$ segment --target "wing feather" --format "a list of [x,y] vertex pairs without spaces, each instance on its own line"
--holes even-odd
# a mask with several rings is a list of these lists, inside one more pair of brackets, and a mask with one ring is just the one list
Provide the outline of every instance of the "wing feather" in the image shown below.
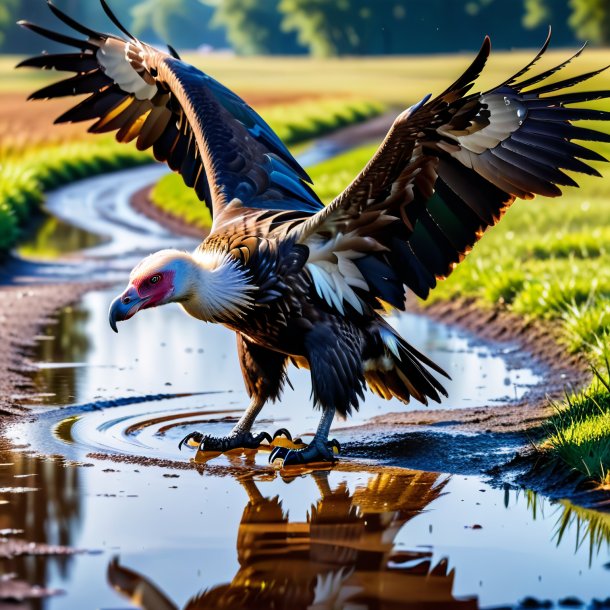
[[97,32],[79,23],[48,1],[49,8],[56,17],[84,38],[71,37],[28,22],[19,22],[23,27],[52,40],[81,50],[76,52],[47,55],[26,59],[19,66],[75,72],[74,76],[49,85],[33,93],[29,99],[45,99],[68,96],[87,95],[85,99],[57,118],[56,122],[96,121],[88,128],[91,133],[116,132],[117,141],[124,142],[135,141],[139,150],[152,149],[157,159],[168,163],[171,169],[180,173],[188,186],[194,187],[199,198],[207,204],[215,218],[231,209],[231,213],[238,215],[238,209],[248,207],[291,211],[312,214],[322,209],[322,204],[307,183],[310,179],[268,124],[238,96],[204,73],[180,60],[177,52],[164,53],[136,39],[119,21],[104,0],[100,0],[104,11],[127,39]]
[[[537,194],[552,197],[561,196],[560,186],[579,186],[564,170],[599,176],[599,172],[584,161],[605,161],[604,157],[586,146],[587,141],[610,142],[610,134],[576,125],[572,121],[610,121],[610,112],[573,105],[610,98],[609,90],[565,92],[566,88],[582,83],[602,73],[604,68],[548,83],[547,79],[559,72],[582,53],[584,47],[559,65],[523,79],[543,55],[549,44],[550,31],[543,47],[527,65],[497,87],[482,93],[467,94],[484,67],[490,50],[489,38],[485,39],[476,59],[449,88],[432,100],[426,98],[400,115],[372,159],[347,189],[322,211],[296,225],[289,234],[297,243],[316,244],[328,273],[340,274],[331,267],[337,252],[319,243],[324,238],[338,250],[346,234],[368,236],[382,247],[375,251],[370,247],[352,258],[367,284],[368,290],[359,289],[357,294],[369,307],[378,308],[380,299],[398,308],[404,308],[405,286],[424,299],[439,279],[446,277],[467,254],[488,228],[496,224],[516,198],[531,199]],[[357,219],[375,209],[394,221],[381,227],[364,226]],[[308,270],[320,262],[314,258],[307,263]],[[331,305],[336,294],[326,298]]]

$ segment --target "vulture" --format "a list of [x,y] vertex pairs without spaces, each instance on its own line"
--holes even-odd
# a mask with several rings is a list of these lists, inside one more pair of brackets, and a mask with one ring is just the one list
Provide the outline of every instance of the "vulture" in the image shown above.
[[591,141],[610,142],[610,135],[582,126],[581,121],[610,119],[610,112],[582,107],[583,103],[610,97],[610,91],[565,91],[603,71],[599,70],[561,79],[555,76],[583,50],[553,68],[532,73],[532,69],[548,47],[550,35],[536,56],[513,76],[489,91],[471,92],[491,50],[488,36],[470,66],[442,94],[426,97],[398,115],[376,153],[348,187],[325,207],[311,187],[311,179],[267,123],[241,98],[208,75],[183,61],[170,46],[167,53],[136,39],[116,18],[104,0],[101,6],[123,36],[95,32],[47,2],[50,10],[75,32],[69,36],[22,20],[21,26],[73,49],[26,59],[21,66],[70,72],[74,75],[31,93],[31,100],[86,95],[82,101],[57,118],[56,123],[94,121],[87,130],[93,133],[115,132],[118,142],[131,142],[169,165],[213,212],[211,232],[193,252],[164,249],[145,258],[131,271],[127,288],[110,304],[109,321],[113,330],[140,311],[173,302],[198,320],[222,324],[235,332],[244,380],[251,402],[229,435],[221,438],[194,432],[181,441],[211,452],[258,447],[269,435],[251,429],[264,404],[283,393],[289,363],[311,370],[312,404],[322,412],[314,439],[302,449],[275,446],[269,458],[286,466],[333,460],[338,445],[328,439],[333,417],[358,409],[366,387],[385,399],[438,401],[446,392],[436,376],[448,376],[441,368],[401,337],[381,315],[388,307],[404,311],[407,289],[422,299],[461,262],[489,227],[495,226],[516,198],[558,197],[562,186],[579,186],[568,171],[600,176],[587,161],[606,161],[585,144]]

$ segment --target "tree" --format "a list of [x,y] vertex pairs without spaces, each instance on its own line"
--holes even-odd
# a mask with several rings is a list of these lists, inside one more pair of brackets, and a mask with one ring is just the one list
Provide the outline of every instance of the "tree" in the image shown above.
[[570,5],[572,9],[572,14],[569,19],[569,23],[579,38],[583,40],[589,40],[601,44],[606,44],[610,43],[610,0],[570,0]]
[[300,42],[308,47],[313,55],[324,56],[354,54],[369,54],[396,53],[403,39],[409,2],[405,0],[378,0],[374,2],[367,0],[281,0],[279,6],[281,12],[284,16],[282,27],[289,31],[296,31]]
[[183,48],[194,48],[204,44],[208,44],[214,47],[224,47],[227,43],[224,31],[211,28],[215,8],[198,0],[144,0],[135,5],[130,12],[133,19],[132,26],[135,35],[146,37],[152,37],[164,43]]
[[240,55],[266,54],[296,54],[306,51],[297,41],[295,34],[289,33],[282,29],[282,16],[278,9],[279,0],[223,0],[217,3],[217,8],[214,17],[214,24],[225,27],[227,32],[227,37],[233,48]]
[[551,16],[551,11],[546,0],[524,0],[524,8],[525,10],[523,20],[524,27],[531,29],[550,22]]
[[18,9],[20,5],[20,0],[3,0],[0,4],[0,47],[2,46],[8,28],[13,26]]
[[[610,44],[610,0],[569,0],[568,6],[569,14],[566,21],[578,39],[591,41],[600,44]],[[550,23],[558,13],[564,13],[566,5],[564,1],[560,2],[549,0],[525,0],[525,15],[523,21],[524,27],[531,28]]]

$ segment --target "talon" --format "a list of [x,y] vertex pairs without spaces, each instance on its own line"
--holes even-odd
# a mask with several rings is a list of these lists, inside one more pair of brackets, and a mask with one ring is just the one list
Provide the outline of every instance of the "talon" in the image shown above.
[[258,446],[262,445],[265,440],[268,446],[269,445],[271,444],[273,440],[270,434],[264,431],[256,435],[254,439],[257,443],[258,441]]
[[327,443],[327,447],[332,451],[333,455],[339,455],[341,451],[341,446],[337,439],[332,439]]
[[335,461],[335,457],[340,451],[340,444],[334,439],[331,441],[314,441],[303,449],[289,449],[285,447],[279,446],[271,453],[269,460],[270,463],[277,467],[283,468],[289,466],[296,466],[324,462],[333,464]]
[[286,456],[292,451],[286,447],[280,446],[276,446],[272,451],[269,457],[269,463],[275,467],[282,468]]
[[302,442],[301,438],[293,439],[292,435],[288,429],[284,428],[279,428],[274,434],[271,443],[272,447],[283,447],[289,449],[302,449],[306,447],[306,444]]
[[[255,436],[249,432],[240,432],[223,437],[216,437],[209,435],[202,435],[199,433],[195,433],[190,437],[199,440],[198,452],[210,452],[225,453],[237,450],[252,449],[258,449],[265,440],[268,444],[272,440],[270,435],[266,432],[259,433]],[[195,438],[194,434],[200,435]]]
[[286,437],[289,441],[293,441],[291,433],[285,428],[280,428],[275,432],[273,436],[273,440],[274,440],[278,437],[282,436]]
[[[200,445],[204,437],[202,433],[197,431],[193,431],[185,436],[178,444],[178,449],[181,450],[184,444],[194,447]],[[190,444],[191,440],[195,441],[196,445]]]

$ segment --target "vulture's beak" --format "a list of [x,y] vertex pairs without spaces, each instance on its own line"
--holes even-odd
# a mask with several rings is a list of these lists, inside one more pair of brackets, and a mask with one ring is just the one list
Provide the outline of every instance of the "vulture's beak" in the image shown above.
[[117,326],[117,322],[127,320],[137,313],[148,300],[150,297],[141,298],[134,286],[129,286],[124,293],[115,298],[112,302],[109,309],[109,322],[110,326],[114,332],[118,332]]

